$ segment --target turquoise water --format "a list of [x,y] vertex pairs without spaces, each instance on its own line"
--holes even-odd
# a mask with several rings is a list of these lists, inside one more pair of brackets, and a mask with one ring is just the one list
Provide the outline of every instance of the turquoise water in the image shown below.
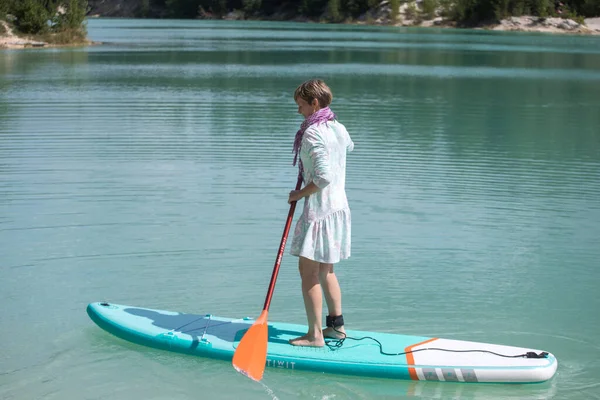
[[[105,44],[87,48],[4,51],[0,53],[0,297],[0,399],[199,399],[361,399],[365,398],[518,399],[600,399],[600,327],[598,286],[600,279],[600,39],[596,37],[282,23],[120,20],[89,20],[89,37]],[[533,347],[553,352],[560,362],[555,379],[540,385],[465,385],[429,382],[400,382],[268,369],[262,386],[236,373],[229,363],[176,355],[132,345],[104,333],[85,314],[86,303],[102,300],[145,307],[236,317],[259,316],[288,210],[287,195],[296,182],[292,165],[292,138],[301,121],[291,94],[298,83],[315,76],[324,77],[335,93],[332,107],[351,134],[356,146],[348,161],[347,189],[353,217],[353,257],[336,267],[342,285],[345,321],[351,328]],[[285,254],[268,318],[274,321],[305,323],[296,259]]]

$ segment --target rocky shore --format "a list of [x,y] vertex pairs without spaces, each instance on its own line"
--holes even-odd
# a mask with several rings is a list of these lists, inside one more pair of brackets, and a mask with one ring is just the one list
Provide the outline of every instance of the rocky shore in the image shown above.
[[0,35],[0,48],[6,49],[10,49],[32,47],[45,47],[48,43],[32,40],[29,38],[23,37],[19,37],[15,35],[9,25],[4,21],[0,21],[0,23],[4,28],[4,34]]
[[16,35],[13,30],[7,22],[0,20],[0,32],[4,32],[0,34],[0,49],[14,49],[35,48],[54,47],[77,46],[84,46],[100,44],[99,42],[94,42],[82,37],[85,35],[80,32],[66,39],[64,38],[58,41],[57,34],[46,36],[52,40],[42,40],[38,38],[25,35]]
[[497,25],[492,27],[491,30],[510,31],[537,32],[556,33],[591,34],[600,34],[600,18],[596,18],[586,19],[584,24],[580,24],[575,21],[570,19],[554,18],[546,18],[527,16],[521,17],[513,17],[503,20]]
[[[571,19],[557,18],[544,18],[532,16],[509,17],[496,24],[480,26],[474,28],[498,31],[511,31],[600,35],[600,18],[588,18],[581,24]],[[422,18],[422,0],[417,0],[410,5],[404,4],[400,7],[396,21],[391,21],[391,11],[388,1],[382,1],[378,6],[351,23],[366,25],[373,25],[435,27],[455,27],[456,23],[442,17],[442,10],[437,10],[428,18]],[[40,47],[55,47],[59,44],[39,40],[31,37],[15,35],[8,23],[0,20],[0,33],[0,49],[16,49]],[[90,1],[91,7],[88,17],[135,17],[136,8],[135,1],[128,2],[128,7],[123,6],[122,0],[104,0],[100,2]],[[230,20],[238,20],[247,19],[240,11],[231,13],[223,18]],[[75,43],[59,45],[91,45],[96,43],[86,39],[83,41],[79,40]],[[94,7],[94,4],[101,4],[101,7]]]
[[[600,18],[593,18],[585,19],[583,25],[571,19],[561,18],[545,18],[533,16],[521,16],[504,19],[496,24],[490,24],[474,27],[476,29],[482,29],[498,31],[509,31],[555,33],[585,34],[600,35]],[[442,17],[443,11],[438,8],[430,18],[417,17],[422,13],[422,0],[416,0],[413,7],[403,3],[399,9],[397,21],[390,21],[391,10],[387,1],[383,1],[378,8],[360,18],[356,23],[365,24],[429,27],[433,26],[444,27],[456,27],[455,22]]]

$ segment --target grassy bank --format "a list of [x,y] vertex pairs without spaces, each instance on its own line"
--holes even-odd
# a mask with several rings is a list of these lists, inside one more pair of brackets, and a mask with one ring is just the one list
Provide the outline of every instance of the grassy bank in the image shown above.
[[0,46],[7,48],[55,46],[89,44],[85,22],[88,4],[87,0],[65,0],[61,2],[54,0],[0,0]]
[[89,41],[85,32],[79,29],[71,29],[69,30],[65,30],[55,33],[47,33],[35,35],[31,36],[33,40],[44,42],[50,45],[79,45],[88,44],[92,43]]

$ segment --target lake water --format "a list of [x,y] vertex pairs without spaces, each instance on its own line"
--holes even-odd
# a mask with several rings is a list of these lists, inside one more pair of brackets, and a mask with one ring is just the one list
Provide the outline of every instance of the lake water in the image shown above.
[[[405,399],[600,399],[600,71],[600,37],[287,23],[120,20],[89,20],[89,38],[105,44],[86,48],[0,51],[0,399]],[[336,267],[343,291],[343,311],[348,328],[441,337],[538,348],[555,353],[560,365],[553,381],[534,385],[493,385],[404,382],[267,369],[263,386],[236,373],[230,363],[168,353],[131,344],[101,331],[84,312],[88,302],[101,301],[229,317],[259,316],[288,209],[287,195],[295,183],[296,170],[292,165],[292,141],[301,121],[291,94],[299,83],[314,76],[325,78],[335,94],[332,108],[349,131],[356,145],[348,160],[347,189],[353,217],[352,257]],[[275,321],[306,323],[295,257],[289,256],[287,247],[268,319]]]

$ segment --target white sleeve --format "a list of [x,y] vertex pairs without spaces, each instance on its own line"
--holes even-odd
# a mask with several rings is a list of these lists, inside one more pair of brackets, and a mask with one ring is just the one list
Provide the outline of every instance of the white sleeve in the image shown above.
[[313,180],[316,186],[322,189],[329,185],[333,178],[329,157],[329,152],[318,130],[309,128],[305,132],[303,140],[307,146],[308,154],[310,155],[315,171],[315,176]]

